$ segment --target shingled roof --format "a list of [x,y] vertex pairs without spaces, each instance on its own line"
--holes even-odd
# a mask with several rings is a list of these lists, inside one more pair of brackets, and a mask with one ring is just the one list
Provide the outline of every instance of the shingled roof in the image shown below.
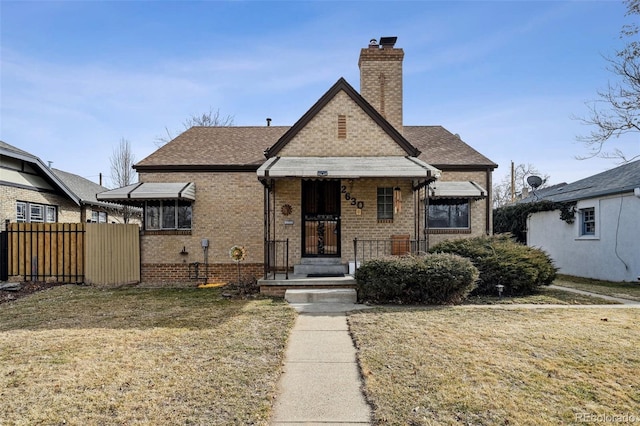
[[96,205],[113,208],[120,208],[123,206],[110,203],[103,202],[96,199],[96,194],[102,192],[107,191],[108,189],[94,182],[75,174],[52,168],[51,171],[69,188],[79,197],[82,204],[92,205]]
[[490,160],[463,141],[458,135],[453,134],[441,126],[436,125],[432,126],[408,126],[403,126],[405,138],[411,142],[421,153],[418,158],[437,168],[444,169],[455,167],[466,167],[475,168],[479,167],[496,168],[497,164]]
[[[180,170],[194,170],[247,171],[256,170],[265,160],[264,151],[274,145],[290,128],[289,126],[271,126],[255,127],[233,126],[229,127],[192,127],[135,165],[136,170],[140,172]],[[496,168],[496,164],[441,126],[404,126],[404,137],[421,152],[418,158],[438,168],[444,169],[457,167],[474,168]]]
[[247,127],[239,126],[230,127],[192,127],[138,163],[134,167],[140,172],[172,169],[191,170],[217,169],[222,170],[256,170],[265,160],[264,151],[274,145],[290,127],[286,126]]
[[555,186],[553,189],[546,190],[542,192],[536,192],[527,198],[520,201],[520,203],[534,202],[542,199],[554,202],[571,202],[591,198],[621,194],[629,192],[633,192],[635,188],[640,188],[640,159],[577,181],[569,184]]

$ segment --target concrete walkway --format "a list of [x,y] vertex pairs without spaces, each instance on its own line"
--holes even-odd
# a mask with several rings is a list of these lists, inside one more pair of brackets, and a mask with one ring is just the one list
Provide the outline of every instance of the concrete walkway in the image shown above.
[[610,296],[599,294],[572,288],[559,286],[555,285],[550,285],[549,288],[554,289],[563,290],[561,291],[571,292],[579,294],[584,295],[595,297],[620,303],[624,305],[636,305],[640,306],[640,302],[634,300],[617,297]]
[[279,394],[276,400],[271,421],[271,425],[370,425],[371,411],[362,393],[362,383],[356,357],[356,351],[349,333],[345,312],[363,307],[361,305],[326,303],[292,304],[300,312],[290,336],[285,356],[284,371],[279,383]]

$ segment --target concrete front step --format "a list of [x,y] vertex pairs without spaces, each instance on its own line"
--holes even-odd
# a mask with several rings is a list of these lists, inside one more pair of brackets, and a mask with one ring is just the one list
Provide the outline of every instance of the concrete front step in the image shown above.
[[290,303],[351,303],[355,304],[357,301],[357,294],[355,289],[288,289],[285,293],[285,300]]
[[294,274],[297,275],[327,275],[327,276],[343,274],[347,274],[348,270],[347,265],[337,264],[329,264],[325,265],[317,264],[298,264],[294,266]]
[[302,257],[299,264],[294,265],[294,275],[325,275],[332,276],[330,275],[348,274],[348,266],[342,263],[341,259],[338,257]]

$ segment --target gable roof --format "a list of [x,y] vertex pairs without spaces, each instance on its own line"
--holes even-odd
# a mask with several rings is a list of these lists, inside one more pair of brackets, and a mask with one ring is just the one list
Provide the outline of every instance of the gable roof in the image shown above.
[[546,190],[543,194],[535,193],[520,202],[534,202],[542,199],[557,202],[577,201],[584,199],[613,195],[630,192],[633,192],[635,188],[640,188],[640,159],[577,181],[569,184],[558,186],[550,190]]
[[281,149],[289,143],[341,90],[345,93],[379,126],[406,152],[408,156],[417,157],[421,152],[414,146],[371,105],[342,77],[293,125],[273,146],[271,146],[265,153],[266,158],[271,158],[277,155]]
[[41,159],[34,155],[0,140],[0,154],[9,157],[30,163],[34,169],[40,172],[45,179],[55,188],[56,188],[74,202],[75,204],[80,205],[80,199],[59,177],[55,175],[49,167],[45,165]]

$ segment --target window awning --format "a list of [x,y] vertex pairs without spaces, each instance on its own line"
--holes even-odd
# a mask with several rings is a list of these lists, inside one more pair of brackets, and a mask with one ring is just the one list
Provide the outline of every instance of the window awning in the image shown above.
[[429,187],[430,197],[439,198],[485,198],[487,195],[487,191],[477,183],[472,181],[437,181]]
[[192,181],[188,183],[138,183],[112,190],[107,191],[97,194],[98,201],[111,201],[113,202],[155,200],[171,199],[184,200],[195,200],[195,185]]
[[274,157],[267,160],[257,171],[258,178],[283,178],[287,177],[310,178],[347,178],[345,179],[388,177],[423,178],[437,179],[440,175],[440,170],[414,157],[390,156],[382,157]]

